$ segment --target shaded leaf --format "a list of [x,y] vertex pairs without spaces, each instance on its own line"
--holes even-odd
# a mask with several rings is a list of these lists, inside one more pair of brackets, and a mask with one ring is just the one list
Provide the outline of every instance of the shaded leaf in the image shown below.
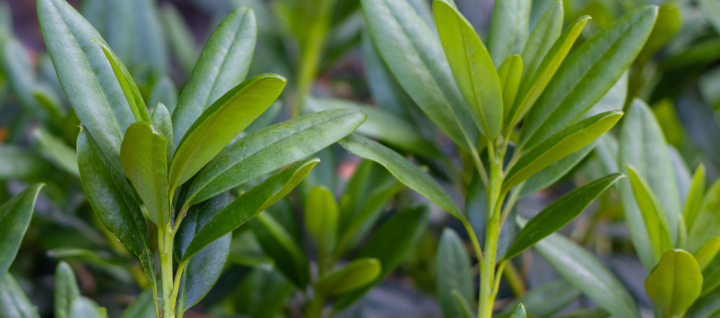
[[317,293],[326,296],[332,296],[352,291],[370,283],[376,279],[381,274],[381,264],[377,259],[369,258],[361,258],[354,261],[337,270],[322,277],[315,284],[314,288]]
[[38,194],[44,184],[36,184],[28,187],[5,203],[0,206],[0,279],[5,274],[15,258],[18,252],[20,245],[30,222]]
[[55,273],[55,284],[54,307],[54,315],[58,318],[70,318],[73,316],[69,316],[71,304],[80,297],[80,293],[73,270],[66,262],[60,262],[57,267]]
[[437,267],[436,278],[437,290],[440,303],[444,317],[462,317],[464,310],[460,307],[453,294],[454,291],[460,294],[465,302],[471,302],[474,298],[474,287],[472,270],[469,256],[462,241],[455,232],[450,229],[445,229],[440,240],[436,260]]

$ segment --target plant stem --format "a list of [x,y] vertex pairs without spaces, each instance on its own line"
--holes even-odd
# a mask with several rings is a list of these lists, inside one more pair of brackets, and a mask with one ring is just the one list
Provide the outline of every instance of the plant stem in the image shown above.
[[173,241],[174,237],[171,225],[169,223],[158,228],[158,247],[160,260],[162,296],[163,298],[163,318],[175,318],[174,301],[172,298],[173,282],[173,260],[172,256],[173,248]]
[[325,300],[326,299],[317,293],[314,293],[312,302],[310,304],[307,310],[306,314],[308,318],[318,318],[322,317],[322,311]]

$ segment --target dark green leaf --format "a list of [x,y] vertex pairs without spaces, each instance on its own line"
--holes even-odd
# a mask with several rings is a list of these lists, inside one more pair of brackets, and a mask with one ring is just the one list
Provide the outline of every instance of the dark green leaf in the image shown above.
[[0,279],[6,273],[16,256],[23,238],[30,222],[36,199],[40,190],[45,184],[37,184],[28,187],[24,190],[0,206]]
[[316,186],[310,191],[305,200],[304,217],[305,215],[305,225],[309,236],[320,252],[326,255],[332,251],[337,241],[338,224],[339,210],[331,191],[322,186]]
[[285,228],[270,214],[266,212],[257,215],[250,223],[253,232],[261,245],[264,252],[273,259],[276,267],[299,289],[305,289],[310,279],[310,273],[309,264],[305,254],[297,242]]

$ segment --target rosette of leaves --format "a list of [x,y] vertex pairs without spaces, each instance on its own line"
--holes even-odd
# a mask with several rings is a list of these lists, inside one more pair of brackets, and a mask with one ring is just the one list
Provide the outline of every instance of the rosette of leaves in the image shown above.
[[[311,114],[237,137],[277,99],[285,85],[285,78],[275,74],[263,74],[245,80],[256,40],[256,21],[252,10],[243,7],[230,13],[210,36],[173,110],[158,102],[150,112],[142,95],[126,67],[100,35],[73,7],[63,0],[38,0],[38,14],[44,39],[65,94],[83,125],[77,141],[79,174],[86,196],[102,224],[111,232],[140,260],[151,287],[157,317],[176,317],[203,298],[218,279],[222,266],[205,269],[208,264],[223,264],[227,258],[231,232],[286,195],[306,176],[320,159],[307,157],[349,134],[364,121],[365,115],[357,111],[341,110]],[[283,167],[287,167],[232,199],[227,191]],[[148,237],[148,222],[157,227],[157,249],[160,264],[158,277],[154,250]]]

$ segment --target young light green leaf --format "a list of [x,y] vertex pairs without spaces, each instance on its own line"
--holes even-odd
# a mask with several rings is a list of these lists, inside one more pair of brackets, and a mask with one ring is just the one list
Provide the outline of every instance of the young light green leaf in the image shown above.
[[273,259],[276,267],[297,287],[301,289],[306,288],[310,278],[309,264],[305,255],[300,246],[297,245],[296,241],[280,223],[270,213],[266,212],[257,215],[250,223],[254,234],[257,238],[264,252]]
[[546,54],[532,74],[528,73],[525,74],[518,92],[519,98],[516,99],[508,120],[508,125],[513,126],[522,119],[535,103],[553,78],[556,72],[565,58],[583,29],[590,17],[584,15],[568,26],[568,27],[559,37],[549,49]]
[[457,144],[466,149],[472,149],[477,145],[478,135],[476,128],[460,93],[456,86],[451,71],[439,40],[406,0],[362,0],[362,7],[367,27],[384,61],[403,88],[430,119]]
[[713,237],[704,244],[695,252],[693,256],[696,260],[698,264],[701,271],[705,269],[710,263],[720,250],[720,237]]
[[188,190],[187,205],[201,202],[217,194],[237,186],[262,175],[306,157],[330,145],[350,133],[362,123],[365,117],[362,113],[351,110],[333,110],[308,115],[261,129],[231,144],[224,149],[197,174]]
[[[522,52],[522,60],[525,64],[523,72],[524,82],[528,82],[532,78],[547,54],[562,32],[564,13],[562,0],[552,0],[547,7],[533,29]],[[513,103],[509,104],[505,103],[507,108],[512,108]],[[506,121],[510,119],[506,117]]]
[[381,274],[381,264],[377,259],[371,258],[362,258],[356,260],[341,268],[320,278],[314,287],[317,293],[324,296],[332,296],[349,292],[362,287],[374,281]]
[[110,64],[116,78],[119,84],[136,121],[150,122],[150,116],[148,112],[143,98],[136,84],[127,68],[125,66],[105,42],[99,39],[93,39],[92,41],[98,44],[102,49],[105,56]]
[[705,191],[705,168],[703,164],[700,164],[693,175],[691,186],[689,190],[685,205],[683,214],[686,228],[691,229],[700,210],[702,205],[703,198]]
[[187,260],[209,244],[235,229],[289,193],[310,171],[320,160],[316,158],[310,158],[297,163],[274,175],[241,195],[224,209],[216,214],[203,228],[196,232],[195,236],[181,255],[181,262]]
[[37,141],[41,152],[51,161],[56,165],[74,176],[79,177],[76,151],[68,146],[60,139],[52,135],[42,127],[37,127],[33,132],[33,136]]
[[173,112],[174,148],[177,149],[181,140],[185,138],[186,133],[206,109],[212,105],[227,92],[243,82],[247,74],[256,43],[256,34],[257,30],[255,16],[251,9],[242,7],[229,14],[220,24],[210,37],[199,57],[191,75],[180,95],[177,106]]
[[0,318],[41,318],[34,306],[29,300],[16,280],[9,273],[0,278],[0,306],[3,310],[0,313]]
[[717,216],[720,215],[720,178],[709,188],[703,200],[701,208],[693,225],[688,231],[687,244],[687,250],[690,252],[694,252],[703,244],[720,233],[720,218]]
[[495,4],[491,21],[488,45],[492,60],[498,66],[508,57],[513,54],[521,54],[528,38],[530,13],[532,4],[530,0],[497,0]]
[[[235,138],[254,120],[271,105],[280,94],[286,83],[286,78],[273,74],[263,74],[247,80],[226,93],[202,113],[187,131],[179,130],[178,126],[174,126],[174,138],[183,136],[179,142],[169,168],[169,182],[171,190],[184,183],[193,176],[212,159],[231,141]],[[173,116],[173,125],[177,125],[176,118],[183,108],[179,105]]]
[[679,249],[666,251],[660,261],[653,271],[649,273],[644,285],[647,293],[649,297],[655,305],[655,308],[668,317],[679,315],[691,306],[700,295],[703,281],[703,277],[698,264],[691,254]]
[[152,124],[153,128],[157,130],[157,134],[158,133],[164,137],[167,142],[166,151],[166,162],[170,162],[172,158],[173,152],[173,131],[171,119],[171,113],[163,103],[158,103],[154,109],[151,116]]
[[571,125],[555,134],[525,153],[508,172],[503,185],[503,191],[507,191],[529,178],[551,164],[585,147],[614,126],[623,114],[619,111],[609,111],[594,116]]
[[638,54],[651,31],[657,14],[657,7],[645,6],[627,14],[588,40],[558,69],[557,73],[548,84],[543,93],[529,112],[522,129],[519,149],[531,148],[576,120],[592,107],[619,79]]
[[523,59],[518,55],[510,55],[502,64],[497,71],[502,89],[503,111],[503,117],[505,121],[508,121],[515,99],[517,95],[523,72]]
[[435,0],[433,4],[433,13],[442,45],[454,78],[466,102],[469,106],[471,115],[477,127],[487,138],[495,138],[499,133],[502,125],[503,109],[503,93],[493,61],[473,27],[454,6],[441,0]]
[[45,184],[35,184],[27,188],[0,206],[0,279],[4,276],[15,257],[19,249],[22,240],[29,225],[34,208],[35,202],[40,190]]
[[520,304],[519,304],[510,316],[510,318],[526,318],[527,316],[525,309],[525,308],[522,303]]
[[339,141],[340,145],[349,151],[363,158],[374,161],[382,165],[401,182],[437,204],[461,220],[465,219],[464,215],[456,204],[446,191],[434,180],[419,168],[408,161],[392,150],[373,141],[364,137],[354,134],[352,134]]
[[535,317],[549,317],[563,309],[576,300],[580,295],[580,291],[567,281],[562,279],[539,286],[531,290],[503,308],[496,317],[501,318],[509,318],[516,307],[522,303],[528,312]]
[[670,232],[665,214],[655,195],[646,183],[634,168],[630,165],[626,165],[633,193],[637,204],[642,214],[645,225],[653,250],[655,257],[655,261],[658,262],[665,252],[673,248],[673,244],[670,236]]
[[[536,250],[556,269],[558,273],[601,307],[605,309],[614,316],[620,318],[639,318],[640,314],[634,300],[621,282],[592,255],[570,240],[556,233],[549,236],[535,245]],[[525,221],[519,219],[521,227]]]
[[69,312],[69,316],[75,318],[107,318],[107,314],[106,309],[98,306],[95,302],[88,298],[81,296],[71,303]]
[[124,131],[135,120],[127,101],[101,48],[90,40],[103,38],[70,4],[63,0],[38,0],[37,4],[39,20],[45,43],[58,75],[59,81],[78,117],[97,140],[98,144],[116,166],[120,167],[120,147]]
[[436,260],[437,267],[436,278],[437,290],[440,303],[444,317],[461,317],[463,310],[458,304],[453,295],[453,291],[458,292],[467,303],[475,299],[472,270],[469,256],[462,241],[454,231],[448,228],[444,230],[440,240]]
[[58,265],[55,272],[55,279],[54,312],[55,317],[60,318],[72,318],[69,315],[71,304],[80,297],[80,293],[73,270],[67,263],[61,261]]
[[308,234],[322,255],[327,255],[332,252],[337,240],[338,220],[339,214],[337,204],[331,191],[322,186],[316,186],[310,191],[305,200],[304,217],[305,215],[305,223]]
[[616,173],[602,178],[570,192],[554,202],[543,210],[529,221],[517,235],[511,246],[503,257],[504,261],[510,259],[549,235],[559,230],[566,225],[576,217],[593,201],[603,192],[619,179],[623,177],[622,174]]
[[155,131],[149,123],[143,121],[134,123],[128,127],[121,148],[121,162],[132,184],[145,205],[152,220],[161,227],[169,223],[170,216],[170,204],[168,196],[167,171],[167,141],[162,135]]

